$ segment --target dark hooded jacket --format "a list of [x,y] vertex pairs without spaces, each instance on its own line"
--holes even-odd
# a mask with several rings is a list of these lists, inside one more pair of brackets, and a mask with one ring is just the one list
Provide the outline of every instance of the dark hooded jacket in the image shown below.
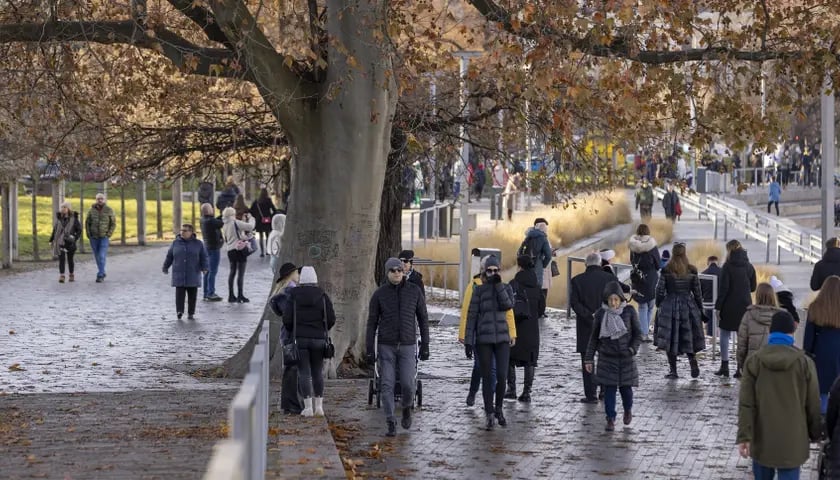
[[654,331],[655,345],[669,353],[680,354],[696,353],[705,349],[705,336],[702,325],[702,294],[696,270],[692,268],[686,276],[678,277],[672,273],[663,270],[657,286],[656,299],[657,312]]
[[679,203],[679,199],[678,195],[675,190],[664,193],[662,201],[663,208],[665,212],[666,218],[675,218],[676,216],[677,204]]
[[527,254],[532,256],[534,260],[534,266],[532,269],[536,276],[538,284],[542,289],[543,269],[548,267],[552,259],[552,251],[546,233],[535,227],[530,227],[527,231],[523,244],[532,244],[536,246],[533,252],[522,252],[520,248],[519,254]]
[[419,325],[422,344],[429,344],[429,335],[428,316],[424,297],[421,291],[415,284],[402,280],[397,286],[387,282],[375,291],[370,301],[366,335],[367,354],[373,354],[375,340],[378,344],[393,345],[412,345],[417,343],[417,329]]
[[603,292],[607,284],[617,280],[614,275],[604,271],[599,265],[588,266],[584,272],[572,278],[570,304],[576,316],[576,353],[585,353],[590,339],[595,312],[602,306]]
[[222,229],[224,223],[221,217],[215,217],[212,215],[203,215],[200,221],[200,226],[203,240],[208,251],[209,250],[220,250],[224,243],[222,236]]
[[800,323],[800,318],[797,309],[794,304],[793,294],[787,287],[783,287],[776,291],[776,295],[779,307],[789,312],[795,321],[795,322]]
[[602,295],[604,305],[595,313],[593,327],[584,358],[587,363],[593,362],[595,353],[598,352],[598,361],[595,376],[596,382],[603,386],[638,386],[638,372],[636,363],[634,358],[642,341],[642,334],[640,324],[636,311],[632,306],[625,303],[621,316],[627,330],[625,334],[616,339],[600,336],[608,297],[614,293],[623,299],[623,292],[618,282],[611,282],[605,288]]
[[208,270],[208,256],[204,244],[193,235],[190,239],[185,239],[179,234],[171,245],[167,253],[163,266],[165,270],[171,269],[171,285],[174,287],[200,287],[202,284],[202,271]]
[[406,274],[406,280],[409,282],[414,284],[420,288],[422,293],[425,299],[426,292],[425,291],[425,287],[422,274],[418,271],[412,267],[409,273]]
[[540,343],[539,310],[539,303],[541,295],[536,276],[531,269],[518,271],[510,285],[518,300],[521,295],[527,298],[529,312],[527,316],[515,316],[515,320],[517,336],[516,344],[511,348],[510,359],[519,366],[537,366]]
[[655,301],[655,292],[658,281],[661,260],[659,251],[654,238],[648,235],[640,236],[634,235],[629,239],[630,257],[631,264],[636,266],[642,273],[644,277],[641,283],[637,284],[634,281],[633,287],[636,291],[633,296],[634,301],[642,303]]
[[333,327],[336,321],[336,316],[333,305],[328,295],[319,287],[315,285],[300,285],[288,291],[288,298],[283,308],[282,320],[285,328],[296,338],[325,339],[328,331]]
[[810,281],[810,287],[812,291],[818,291],[821,287],[825,279],[832,275],[840,276],[840,248],[834,247],[829,247],[825,252],[821,260],[816,263],[813,269]]
[[737,331],[748,306],[752,304],[751,292],[756,290],[756,275],[754,267],[750,263],[745,249],[739,249],[731,252],[721,271],[718,297],[715,308],[720,311],[720,317],[719,328],[730,331]]

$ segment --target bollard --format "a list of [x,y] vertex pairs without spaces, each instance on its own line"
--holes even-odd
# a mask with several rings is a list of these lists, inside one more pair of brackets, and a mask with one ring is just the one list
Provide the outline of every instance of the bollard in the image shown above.
[[770,234],[766,232],[766,256],[765,263],[769,263],[770,261],[770,249],[771,251],[770,242]]

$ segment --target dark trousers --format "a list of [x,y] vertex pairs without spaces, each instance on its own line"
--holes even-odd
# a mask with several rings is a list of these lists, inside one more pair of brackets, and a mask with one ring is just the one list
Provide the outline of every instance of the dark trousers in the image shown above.
[[539,313],[539,317],[545,316],[546,312],[546,308],[548,289],[544,287],[541,291],[540,301],[538,305]]
[[804,167],[803,180],[803,185],[806,186],[810,186],[811,182],[811,166],[809,165],[805,165]]
[[176,294],[175,301],[177,313],[183,313],[184,309],[185,297],[188,297],[188,309],[187,311],[188,315],[194,315],[195,311],[197,294],[197,287],[176,287]]
[[234,281],[235,279],[238,289],[238,296],[243,296],[244,278],[245,272],[247,265],[247,257],[241,251],[235,250],[228,250],[228,256],[230,263],[230,271],[228,280],[229,292],[229,296],[234,296]]
[[583,378],[584,392],[586,399],[597,399],[596,385],[594,379],[594,374],[587,372],[585,368],[584,355],[585,354],[581,353],[581,367]]
[[66,259],[68,269],[70,274],[74,274],[74,268],[75,264],[74,261],[74,257],[75,251],[68,251],[62,249],[59,253],[59,271],[62,276],[65,272],[65,261]]
[[299,414],[303,409],[299,391],[298,378],[298,366],[284,366],[282,381],[280,407],[285,412]]
[[325,346],[325,339],[316,339],[301,337],[303,338],[297,338],[297,342],[299,354],[298,377],[299,390],[303,398],[308,398],[313,396],[313,389],[315,397],[323,397],[324,389],[323,369],[324,359],[323,354]]
[[771,213],[771,205],[775,205],[775,207],[776,215],[779,216],[779,202],[777,201],[769,201],[767,204],[767,214]]
[[[479,359],[479,365],[482,375],[482,390],[485,413],[494,413],[497,409],[501,410],[503,403],[508,369],[504,367],[509,364],[510,350],[510,344],[506,342],[491,344],[479,344],[476,346]],[[491,367],[494,359],[496,367],[495,402],[494,401],[494,393],[491,376],[492,372]]]
[[[481,374],[481,370],[479,366],[479,358],[477,354],[474,357],[474,364],[471,376],[469,391],[469,393],[474,394],[478,391],[482,379]],[[495,358],[493,358],[491,368],[491,377],[492,381],[491,390],[495,390],[496,380],[496,369]]]

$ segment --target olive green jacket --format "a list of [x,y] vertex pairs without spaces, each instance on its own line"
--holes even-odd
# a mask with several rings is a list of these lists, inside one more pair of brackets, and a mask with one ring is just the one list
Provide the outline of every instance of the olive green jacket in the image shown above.
[[106,204],[100,210],[97,206],[93,206],[89,211],[85,222],[86,234],[89,239],[96,238],[111,237],[115,229],[116,225],[115,215],[113,209]]

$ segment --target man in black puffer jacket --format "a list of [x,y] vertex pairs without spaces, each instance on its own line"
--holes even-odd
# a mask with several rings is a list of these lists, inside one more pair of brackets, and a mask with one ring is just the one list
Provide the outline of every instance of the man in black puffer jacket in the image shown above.
[[836,275],[840,276],[840,241],[837,237],[832,237],[825,243],[826,249],[822,259],[815,264],[810,281],[810,287],[812,291],[819,291],[825,279],[832,275]]
[[396,368],[399,364],[399,377],[403,410],[402,417],[402,426],[406,429],[410,428],[412,420],[411,415],[416,375],[415,352],[417,341],[416,331],[419,324],[421,339],[419,359],[426,361],[429,357],[429,339],[428,318],[423,292],[414,284],[406,281],[403,275],[403,264],[398,258],[390,258],[384,263],[388,282],[377,289],[371,299],[366,333],[367,361],[372,365],[377,359],[376,350],[378,350],[379,371],[381,380],[381,388],[380,393],[388,427],[387,436],[396,436],[396,419],[394,413],[394,391]]

